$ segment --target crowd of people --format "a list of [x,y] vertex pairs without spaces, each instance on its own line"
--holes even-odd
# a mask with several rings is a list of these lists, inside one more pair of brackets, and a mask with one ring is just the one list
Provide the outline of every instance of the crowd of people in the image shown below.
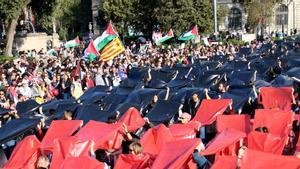
[[[134,43],[133,45],[127,46],[125,52],[112,60],[107,62],[103,62],[98,60],[87,60],[83,59],[83,54],[84,44],[75,48],[57,48],[57,55],[49,55],[41,50],[38,54],[36,51],[21,52],[12,62],[6,61],[0,64],[1,69],[0,74],[0,104],[3,109],[11,109],[10,112],[0,117],[1,126],[5,125],[13,119],[21,118],[16,109],[16,105],[21,102],[32,99],[41,104],[56,99],[76,99],[80,103],[80,97],[88,90],[96,86],[109,86],[110,90],[121,85],[130,75],[132,69],[136,68],[147,69],[147,73],[143,79],[143,83],[139,84],[137,88],[148,88],[152,80],[151,71],[161,71],[169,69],[178,65],[185,66],[193,65],[197,61],[202,60],[209,61],[216,56],[224,56],[226,62],[232,62],[237,59],[246,60],[245,56],[239,53],[241,48],[247,48],[253,51],[259,50],[264,44],[270,44],[271,46],[268,52],[262,54],[262,57],[275,57],[275,53],[277,46],[273,41],[265,42],[254,41],[241,46],[237,46],[230,44],[221,44],[209,46],[200,45],[191,45],[186,47],[167,45],[160,47],[154,45],[150,42],[146,42],[147,48],[145,51],[139,51],[139,44]],[[124,137],[121,154],[131,154],[139,156],[143,154],[143,148],[139,140],[147,130],[155,126],[146,116],[160,99],[168,100],[172,89],[166,86],[166,92],[163,99],[160,95],[154,95],[151,101],[144,107],[140,110],[141,116],[145,119],[146,124],[135,132],[129,132],[126,125],[123,123]],[[183,109],[183,105],[180,106],[176,118],[169,122],[183,124],[189,123],[194,118],[202,100],[198,94],[194,93],[190,99],[188,108]],[[198,154],[205,149],[205,144],[211,140],[209,135],[203,136],[204,130],[197,128],[198,137],[203,139],[192,155],[199,168],[208,168],[212,165],[213,161]],[[91,157],[94,157],[101,162],[105,163],[107,168],[112,168],[116,165],[116,153],[112,150],[91,150]],[[232,87],[225,81],[219,82],[217,87],[208,87],[203,90],[205,99],[217,98],[221,98],[223,93],[226,93]],[[225,114],[235,114],[239,113],[248,114],[253,118],[255,109],[260,107],[250,98],[241,111],[234,110],[231,104]],[[300,154],[294,150],[296,138],[294,134],[298,132],[299,126],[295,125],[291,133],[289,141],[286,145],[284,152],[289,155],[294,155],[299,158]],[[295,80],[292,111],[299,113],[298,103],[299,97],[299,81]],[[37,169],[42,169],[49,168],[51,161],[50,157],[44,155],[38,158],[37,165]],[[36,128],[36,133],[39,139],[42,139],[46,132],[47,127],[42,119]],[[268,76],[274,79],[276,75],[281,74],[282,69],[281,59],[278,59],[277,65],[269,72]],[[108,118],[107,123],[116,123],[120,117],[120,113],[117,112]],[[292,49],[282,48],[282,57],[295,49],[299,49],[299,44],[295,43]],[[63,118],[65,120],[72,120],[74,115],[72,111],[66,111]],[[238,159],[242,159],[246,146],[241,146],[238,153]],[[268,128],[263,126],[254,130],[268,134]],[[178,71],[170,78],[174,80],[179,73]],[[11,152],[5,150],[5,153],[8,159]],[[190,76],[186,76],[192,81],[197,77]],[[220,62],[216,69],[224,65]],[[254,94],[259,92],[253,87]],[[212,96],[210,92],[214,92],[217,94]],[[42,111],[36,113],[41,115]]]
[[[88,61],[81,59],[82,55],[82,51],[78,48],[67,49],[63,48],[58,49],[58,56],[48,55],[44,52],[37,53],[30,51],[20,53],[19,57],[14,59],[13,62],[6,61],[1,64],[1,105],[5,108],[10,108],[14,110],[17,103],[28,99],[35,99],[39,104],[54,99],[67,99],[72,98],[77,99],[82,95],[85,90],[98,85],[113,86],[118,86],[121,81],[125,79],[133,67],[143,68],[148,67],[154,70],[160,70],[167,67],[172,67],[177,64],[187,65],[193,64],[195,59],[208,59],[215,55],[225,55],[229,61],[234,59],[234,56],[238,51],[240,47],[231,45],[217,45],[210,47],[200,46],[193,46],[184,49],[176,48],[169,46],[165,49],[158,48],[149,46],[146,54],[133,53],[132,51],[138,51],[138,45],[127,46],[125,53],[111,61],[106,63],[97,61]],[[262,44],[256,43],[247,45],[257,49]],[[80,68],[76,75],[74,73],[79,66]]]

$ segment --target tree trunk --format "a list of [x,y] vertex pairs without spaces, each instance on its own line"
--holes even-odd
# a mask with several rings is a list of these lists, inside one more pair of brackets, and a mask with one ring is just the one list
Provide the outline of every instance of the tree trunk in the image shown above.
[[12,19],[10,22],[7,33],[6,41],[7,39],[6,44],[5,55],[10,56],[12,56],[12,50],[14,38],[15,31],[17,24],[17,19]]
[[[19,12],[19,15],[18,17],[11,19],[8,27],[7,35],[6,40],[6,44],[5,55],[10,56],[12,56],[12,50],[14,38],[15,30],[18,23],[19,16],[21,15],[22,12]],[[18,10],[21,10],[28,5],[31,1],[32,0],[26,0],[24,4],[24,6],[23,6]]]

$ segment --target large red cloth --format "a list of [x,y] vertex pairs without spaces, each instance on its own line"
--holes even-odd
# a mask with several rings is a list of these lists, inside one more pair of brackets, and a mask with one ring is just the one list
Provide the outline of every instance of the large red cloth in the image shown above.
[[267,109],[257,109],[255,112],[255,114],[253,128],[254,129],[258,127],[264,127],[264,126],[268,128],[269,133],[277,135],[288,135],[291,129],[292,123],[294,117],[294,113],[293,113],[289,111],[271,110]]
[[201,125],[200,123],[195,121],[192,121],[186,124],[174,124],[170,125],[169,129],[174,139],[178,140],[183,139],[192,138],[196,138],[196,134],[200,129]]
[[140,113],[137,109],[132,107],[133,108],[129,108],[125,114],[119,119],[118,123],[125,123],[127,126],[128,131],[131,132],[136,130],[143,126],[145,124],[145,120],[141,117]]
[[259,103],[263,103],[262,104],[265,109],[278,109],[286,111],[290,111],[291,110],[291,106],[293,99],[293,89],[289,87],[281,87],[277,88],[273,87],[262,87],[261,89],[260,87],[259,102]]
[[70,136],[78,129],[82,126],[83,122],[82,120],[53,120],[51,124],[44,137],[41,143],[41,148],[45,150],[52,150],[53,146],[53,143],[54,139],[62,138],[65,137]]
[[80,157],[72,157],[65,160],[64,161],[61,166],[60,169],[103,169],[105,168],[105,164],[100,162],[97,160],[91,157],[86,156],[82,156]]
[[220,156],[213,164],[211,168],[209,169],[236,169],[237,165],[236,165],[237,160],[237,156]]
[[288,156],[276,155],[259,151],[248,149],[245,153],[243,158],[241,162],[241,169],[299,169],[300,167],[300,160],[292,156]]
[[40,152],[39,148],[40,144],[39,140],[33,135],[29,136],[28,136],[22,140],[22,141],[17,144],[12,153],[10,158],[3,168],[4,169],[32,169],[36,167],[36,163],[39,156],[40,156]]
[[300,151],[300,134],[299,134],[296,146],[296,151]]
[[188,164],[192,158],[192,154],[195,148],[199,145],[200,141],[200,139],[187,139],[183,140],[179,140],[168,142],[164,145],[159,153],[152,166],[152,168],[159,169],[170,169],[168,168],[177,169],[186,168],[189,166]]
[[81,139],[90,140],[95,142],[95,149],[112,149],[116,150],[120,148],[123,139],[123,135],[120,132],[121,128],[122,128],[120,124],[109,124],[101,122],[90,120],[84,127],[80,129],[76,136]]
[[60,168],[61,165],[64,160],[72,157],[89,156],[89,152],[91,148],[91,141],[85,140],[81,140],[74,136],[70,136],[62,139],[56,139],[54,140],[53,155],[50,167],[50,169],[55,169]]
[[283,137],[278,135],[269,134],[255,131],[251,131],[253,132],[250,132],[247,138],[248,144],[248,148],[261,151],[277,154],[282,154],[282,152],[285,146],[285,144],[288,138],[287,136]]
[[155,156],[156,155],[159,153],[163,145],[167,142],[172,141],[173,138],[172,135],[169,130],[165,125],[161,124],[162,125],[156,126],[148,130],[141,139],[140,142],[142,145],[144,154],[145,153],[147,153]]
[[152,163],[151,160],[150,155],[146,154],[132,155],[134,154],[120,154],[115,164],[114,169],[141,169],[150,168]]
[[217,117],[217,121],[216,125],[218,133],[219,133],[227,129],[231,129],[230,128],[247,133],[251,132],[250,117],[249,115],[221,115]]
[[209,125],[213,123],[216,119],[218,115],[221,115],[232,102],[232,99],[209,99],[211,100],[204,99],[201,104],[197,111],[195,116],[192,121],[196,121],[201,122],[201,125]]
[[232,129],[227,129],[217,135],[213,140],[208,143],[205,150],[201,152],[201,155],[210,155],[215,154],[223,150],[228,147],[233,145],[242,139],[246,137],[246,134],[243,132]]

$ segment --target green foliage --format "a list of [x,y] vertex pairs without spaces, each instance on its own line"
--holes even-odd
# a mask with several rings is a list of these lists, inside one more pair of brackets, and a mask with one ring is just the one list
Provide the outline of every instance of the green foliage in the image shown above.
[[288,40],[290,38],[288,37],[281,37],[283,38],[277,37],[271,37],[272,42],[273,41],[277,41]]
[[278,0],[252,0],[251,3],[249,3],[245,4],[247,12],[248,12],[247,23],[252,30],[254,30],[258,24],[259,18],[262,17],[264,18],[264,23],[265,25],[269,25],[272,19],[273,14],[274,16],[274,11],[273,11],[275,4],[279,2]]
[[173,28],[176,35],[181,35],[179,34],[189,29],[193,25],[198,24],[200,32],[208,32],[212,31],[213,25],[213,19],[212,6],[210,1],[208,0],[197,1],[191,0],[175,0],[177,1],[170,0],[161,1],[162,6],[158,11],[157,19],[163,30],[167,30],[171,27]]
[[228,39],[230,40],[225,40],[221,43],[226,45],[231,44],[235,46],[240,46],[245,44],[245,41],[236,39]]
[[227,6],[228,5],[219,4],[221,5],[218,5],[217,11],[217,15],[218,23],[222,22],[221,21],[221,18],[227,17],[229,12],[229,10]]
[[104,0],[103,3],[103,11],[106,11],[106,16],[105,14],[104,19],[107,21],[112,20],[117,28],[118,31],[123,33],[127,33],[127,27],[129,26],[130,22],[134,17],[134,1],[132,0]]
[[27,2],[29,0],[1,0],[0,3],[0,14],[1,18],[4,18],[5,20],[18,19],[21,14],[22,10],[22,9]]
[[159,29],[167,32],[171,28],[173,28],[174,33],[179,36],[183,32],[195,25],[196,23],[199,27],[200,32],[212,32],[213,25],[213,21],[212,4],[210,0],[144,0],[103,0],[103,9],[100,9],[103,11],[106,21],[111,20],[115,23],[119,32],[122,33],[127,33],[127,27],[132,26],[136,31],[140,31],[145,34],[150,35],[154,29],[155,30]]
[[49,10],[47,15],[40,14],[38,20],[42,25],[42,26],[48,33],[52,33],[53,29],[53,22],[57,23],[56,24],[57,31],[61,38],[64,40],[70,39],[77,35],[77,32],[87,32],[89,22],[91,22],[91,0],[50,0],[54,2],[53,3],[54,7]]
[[13,62],[14,58],[14,57],[7,56],[3,55],[0,55],[0,63],[2,63],[6,61]]

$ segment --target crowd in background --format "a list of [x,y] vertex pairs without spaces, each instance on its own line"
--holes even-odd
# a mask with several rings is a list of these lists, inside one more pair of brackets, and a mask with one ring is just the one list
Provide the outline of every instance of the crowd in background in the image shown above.
[[[6,61],[0,64],[1,69],[0,74],[0,103],[1,107],[12,110],[8,115],[4,116],[0,119],[3,125],[13,118],[19,118],[16,109],[16,104],[29,99],[33,99],[40,104],[53,99],[68,99],[72,98],[77,99],[87,90],[98,85],[115,87],[120,85],[121,82],[131,73],[131,69],[135,67],[141,68],[150,67],[148,74],[145,79],[145,86],[151,79],[150,71],[171,68],[175,65],[179,64],[186,65],[192,64],[199,59],[210,60],[210,58],[216,55],[224,55],[228,61],[233,61],[237,55],[241,47],[251,48],[253,50],[258,49],[262,46],[263,42],[254,41],[241,46],[227,45],[222,44],[209,46],[199,45],[192,45],[188,47],[168,45],[162,48],[152,45],[151,42],[147,42],[147,48],[144,52],[140,50],[140,45],[135,43],[126,47],[125,53],[108,62],[102,62],[98,60],[91,61],[83,59],[83,43],[80,47],[66,49],[64,48],[56,48],[58,55],[49,55],[41,49],[38,53],[36,50],[20,52],[19,57],[15,58],[12,62]],[[127,143],[126,150],[122,153],[129,153],[138,154],[142,153],[142,147],[128,131],[126,125],[124,127]],[[197,95],[193,95],[191,99],[193,101],[191,113],[180,112],[179,118],[180,123],[188,123],[193,117],[200,101]],[[111,153],[107,151],[97,151],[92,155],[109,166],[113,166],[113,159],[109,158]],[[211,164],[204,157],[200,157],[196,150],[193,157],[202,168]],[[49,165],[49,159],[43,155],[39,160],[38,164],[40,168],[47,168]],[[152,101],[142,112],[144,117],[159,99],[154,97]],[[216,91],[223,94],[229,87],[222,83]],[[276,45],[271,42],[273,46],[267,55],[273,57]],[[118,113],[107,121],[114,124],[118,118]],[[72,120],[72,112],[66,112],[64,119]],[[148,128],[154,126],[146,118]],[[268,132],[266,128],[256,129],[262,132]],[[280,72],[281,67],[279,60],[277,70]],[[203,145],[198,145],[197,150],[203,149]],[[209,99],[208,91],[205,89],[206,98]],[[284,54],[290,52],[286,49],[283,49]],[[234,113],[231,107],[229,113]],[[242,146],[241,153],[244,149]]]

